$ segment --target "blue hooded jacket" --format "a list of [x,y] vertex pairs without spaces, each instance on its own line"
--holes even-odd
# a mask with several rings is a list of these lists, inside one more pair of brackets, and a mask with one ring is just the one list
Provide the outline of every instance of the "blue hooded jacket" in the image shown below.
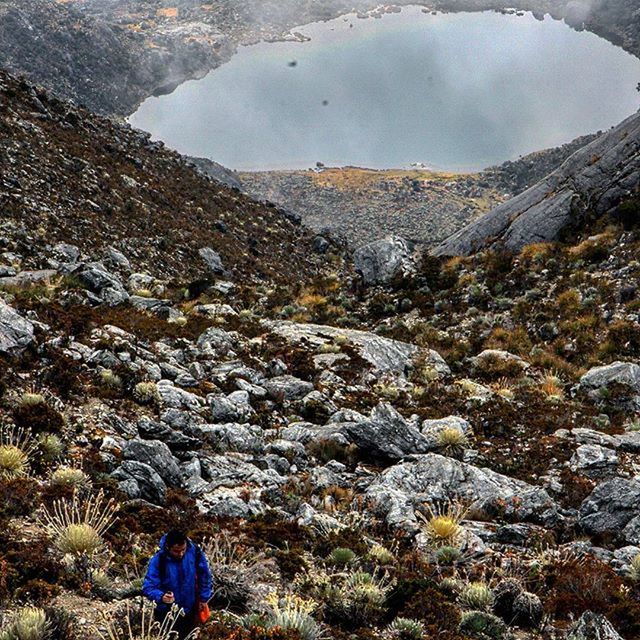
[[161,602],[163,595],[167,592],[173,592],[176,604],[188,614],[195,610],[196,600],[196,575],[198,600],[206,603],[212,596],[212,578],[209,566],[204,554],[192,541],[188,540],[185,555],[180,561],[171,557],[166,547],[166,535],[161,538],[159,551],[151,558],[144,580],[142,590],[145,596],[156,603],[158,611],[167,611],[172,606]]

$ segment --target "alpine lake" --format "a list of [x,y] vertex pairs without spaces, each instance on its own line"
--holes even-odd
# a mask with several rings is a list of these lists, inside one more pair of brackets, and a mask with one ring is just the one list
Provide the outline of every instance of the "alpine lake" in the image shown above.
[[358,19],[355,14],[294,29],[298,41],[266,42],[243,47],[230,60],[200,80],[185,82],[169,95],[148,98],[128,121],[181,153],[209,158],[235,170],[307,169],[319,162],[334,166],[352,165],[374,168],[401,168],[416,163],[438,170],[457,171],[477,170],[613,126],[640,108],[640,60],[592,33],[576,30],[552,18],[536,19],[531,13],[503,15],[495,12],[434,14],[412,5],[377,19]]

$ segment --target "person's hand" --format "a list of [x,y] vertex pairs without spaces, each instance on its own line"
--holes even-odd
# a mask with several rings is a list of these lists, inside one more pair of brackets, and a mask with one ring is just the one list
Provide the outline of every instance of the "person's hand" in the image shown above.
[[175,600],[173,592],[166,592],[162,597],[162,602],[166,604],[172,604],[176,601]]

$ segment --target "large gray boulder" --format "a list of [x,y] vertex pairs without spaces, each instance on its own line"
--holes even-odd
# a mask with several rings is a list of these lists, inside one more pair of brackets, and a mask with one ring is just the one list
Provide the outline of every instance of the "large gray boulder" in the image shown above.
[[180,487],[183,483],[183,478],[177,461],[172,454],[169,448],[165,443],[158,440],[150,440],[132,439],[126,443],[123,452],[125,459],[132,460],[143,463],[151,467],[162,479],[168,486],[175,487]]
[[575,472],[580,472],[592,478],[601,478],[615,475],[619,463],[619,459],[615,450],[595,444],[583,444],[578,447],[570,460],[570,469]]
[[167,488],[164,482],[160,476],[150,465],[134,460],[125,460],[120,467],[111,474],[111,477],[117,481],[119,489],[131,499],[136,499],[141,498],[151,503],[162,505],[165,501]]
[[211,411],[211,418],[214,423],[247,422],[254,416],[255,412],[251,406],[249,392],[238,390],[226,396],[211,394],[207,398]]
[[355,252],[353,258],[356,271],[362,276],[365,285],[382,285],[389,284],[396,278],[415,273],[416,269],[416,263],[413,257],[412,252],[406,240],[397,236],[391,236],[359,247]]
[[220,255],[210,247],[202,247],[198,252],[200,256],[206,264],[209,270],[215,275],[222,275],[225,271]]
[[405,376],[413,367],[415,361],[419,358],[425,367],[429,367],[433,370],[435,377],[444,377],[450,375],[451,371],[444,359],[434,350],[421,349],[415,345],[383,337],[370,332],[321,325],[296,323],[285,321],[274,322],[267,321],[263,322],[272,332],[293,344],[309,345],[318,349],[337,340],[342,341],[356,351],[360,357],[371,365],[371,369],[377,373],[389,373]]
[[285,400],[289,401],[294,400],[300,400],[313,390],[313,384],[290,375],[285,375],[274,377],[265,382],[263,386],[267,391],[270,397],[276,400],[281,401]]
[[71,271],[72,275],[95,296],[97,302],[102,302],[107,304],[113,306],[123,303],[129,299],[129,295],[119,277],[108,271],[102,262],[92,262],[90,263],[81,263]]
[[634,543],[635,537],[635,525],[628,532],[626,528],[636,517],[640,517],[640,480],[616,478],[598,485],[582,503],[579,510],[579,524],[586,533],[599,535],[606,534],[620,536],[625,540],[629,536],[628,542]]
[[34,325],[28,320],[23,317],[11,307],[0,299],[0,353],[12,355],[17,355],[27,347],[34,339]]
[[389,404],[381,403],[371,411],[371,420],[342,424],[340,430],[350,442],[356,445],[364,458],[378,462],[385,462],[396,461],[408,455],[418,453],[424,453],[430,450],[430,443],[419,430],[405,421],[403,417]]
[[473,509],[492,513],[497,509],[515,520],[530,520],[548,524],[553,523],[557,516],[557,506],[545,490],[516,479],[510,478],[489,469],[481,468],[433,453],[414,456],[382,472],[376,480],[370,484],[365,494],[379,514],[384,516],[390,526],[412,530],[416,528],[415,508],[421,504],[458,499],[468,504]]
[[278,486],[285,483],[287,479],[270,469],[262,470],[250,462],[250,458],[239,455],[234,457],[219,455],[201,457],[202,477],[209,482],[202,493],[209,493],[221,487],[234,488],[249,485],[263,488]]
[[596,400],[600,398],[601,394],[615,384],[617,386],[628,390],[628,400],[636,407],[640,410],[640,365],[634,363],[617,361],[611,364],[597,367],[591,369],[581,377],[579,385],[580,389],[585,391]]
[[262,429],[256,425],[228,423],[229,424],[209,425],[203,425],[197,428],[202,439],[207,441],[216,452],[223,453],[231,451],[236,452],[260,454],[264,452],[264,441]]
[[197,395],[178,388],[169,380],[163,379],[157,383],[157,390],[159,398],[159,403],[162,409],[166,409],[170,408],[177,409],[181,409],[189,411],[198,411],[204,403],[204,399]]
[[590,611],[586,611],[572,628],[567,636],[567,640],[623,640],[622,636],[620,636],[608,620],[603,615],[594,613]]
[[556,240],[564,230],[581,219],[587,210],[603,215],[610,211],[624,198],[634,193],[640,182],[640,112],[633,115],[576,152],[547,177],[523,193],[509,200],[452,235],[434,249],[434,255],[468,255],[483,248],[500,245],[515,251],[530,243]]

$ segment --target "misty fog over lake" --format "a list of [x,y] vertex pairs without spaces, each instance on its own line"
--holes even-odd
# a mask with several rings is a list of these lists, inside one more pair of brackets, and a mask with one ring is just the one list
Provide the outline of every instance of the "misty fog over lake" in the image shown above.
[[569,141],[578,136],[613,126],[639,108],[640,60],[591,33],[575,31],[557,20],[492,13],[429,14],[410,6],[398,14],[387,14],[381,19],[358,19],[353,15],[296,29],[312,39],[307,42],[262,43],[242,48],[231,60],[202,79],[185,83],[170,95],[147,99],[129,121],[184,154],[208,157],[233,169],[256,170],[311,167],[318,161],[331,165],[357,165],[375,168],[402,167],[418,161],[438,169],[474,170]]

